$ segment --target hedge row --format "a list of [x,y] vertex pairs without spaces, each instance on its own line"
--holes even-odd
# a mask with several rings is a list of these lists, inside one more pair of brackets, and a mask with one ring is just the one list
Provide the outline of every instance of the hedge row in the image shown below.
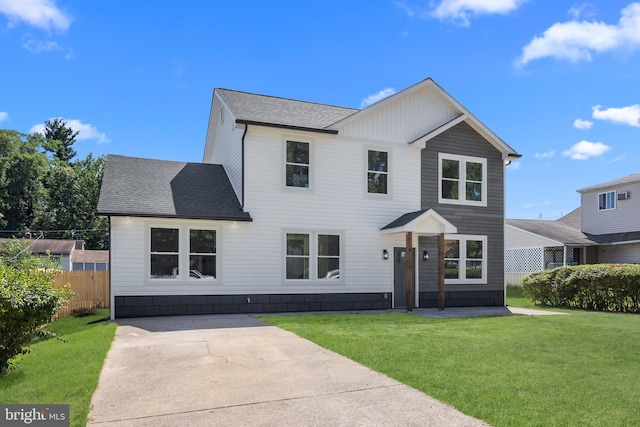
[[640,313],[640,265],[632,264],[595,264],[593,265],[565,266],[533,273],[522,278],[523,292],[537,304],[557,307],[616,312]]

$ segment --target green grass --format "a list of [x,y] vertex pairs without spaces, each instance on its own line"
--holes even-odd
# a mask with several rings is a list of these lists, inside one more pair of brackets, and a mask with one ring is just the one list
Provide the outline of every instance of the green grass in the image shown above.
[[18,361],[5,375],[0,377],[0,403],[7,404],[70,404],[70,426],[85,426],[90,406],[91,397],[97,386],[99,375],[116,330],[116,325],[102,322],[91,325],[87,323],[108,316],[108,310],[99,310],[97,315],[77,318],[66,317],[52,323],[48,329],[60,335],[51,339],[33,344],[31,352],[21,357]]
[[524,316],[460,319],[432,319],[400,313],[373,315],[317,315],[268,317],[263,320],[295,333],[450,404],[463,412],[498,426],[616,426],[639,425],[640,377],[640,316],[571,311],[569,316]]

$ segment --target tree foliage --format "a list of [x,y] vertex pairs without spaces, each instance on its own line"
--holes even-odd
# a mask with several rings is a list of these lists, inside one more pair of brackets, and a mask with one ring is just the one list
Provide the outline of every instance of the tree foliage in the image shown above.
[[46,120],[44,134],[26,135],[13,130],[0,130],[0,230],[11,230],[12,233],[29,230],[56,231],[55,238],[84,239],[88,249],[107,249],[108,243],[106,230],[108,221],[95,215],[105,163],[105,157],[94,157],[90,153],[86,158],[73,160],[77,153],[72,147],[78,135],[61,119]]
[[53,261],[48,257],[36,257],[31,255],[26,246],[27,242],[11,242],[11,247],[6,247],[0,262],[0,375],[4,373],[16,357],[29,351],[29,345],[34,338],[51,336],[42,328],[51,321],[59,308],[71,298],[72,294],[69,287],[55,288],[53,280],[57,271],[53,269]]
[[55,159],[68,163],[75,157],[77,153],[72,147],[76,141],[79,131],[73,131],[62,118],[55,118],[50,120],[45,121],[44,137],[46,140],[44,147],[47,151],[52,153]]

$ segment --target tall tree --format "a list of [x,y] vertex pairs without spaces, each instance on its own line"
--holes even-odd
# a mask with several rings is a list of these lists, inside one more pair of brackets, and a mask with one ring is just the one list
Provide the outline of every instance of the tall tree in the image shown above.
[[0,229],[9,230],[22,230],[28,228],[41,211],[43,207],[42,202],[46,192],[43,183],[47,170],[48,163],[46,155],[41,151],[44,141],[40,135],[26,135],[13,130],[0,130]]
[[72,147],[76,141],[79,131],[74,132],[72,128],[68,127],[66,122],[60,118],[53,118],[55,119],[46,120],[45,123],[44,136],[46,140],[45,149],[53,154],[54,158],[68,163],[75,157],[77,153]]

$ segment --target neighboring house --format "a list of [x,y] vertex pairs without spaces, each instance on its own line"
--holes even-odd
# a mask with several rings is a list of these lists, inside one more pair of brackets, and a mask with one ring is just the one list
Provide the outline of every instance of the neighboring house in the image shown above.
[[[399,307],[435,307],[438,302],[438,264],[444,265],[446,306],[504,305],[504,196],[505,166],[520,156],[430,78],[363,109],[359,110],[222,89],[214,91],[202,164],[108,155],[98,208],[99,214],[110,217],[112,317],[218,313],[367,309]],[[444,238],[444,251],[437,252]]]
[[[60,263],[60,268],[63,270],[69,270],[73,269],[73,261],[75,254],[76,254],[84,249],[84,241],[80,240],[45,239],[34,238],[33,239],[28,238],[24,239],[19,239],[29,243],[28,249],[33,254],[43,256],[48,254],[53,258]],[[16,239],[0,239],[0,243],[11,241]]]
[[72,267],[72,271],[109,271],[109,250],[78,250],[74,252]]
[[640,174],[633,175],[577,190],[581,195],[581,207],[555,221],[506,219],[506,240],[505,270],[507,283],[518,284],[523,276],[531,272],[564,265],[607,263],[640,263],[640,197],[632,198],[632,194],[640,195]]

